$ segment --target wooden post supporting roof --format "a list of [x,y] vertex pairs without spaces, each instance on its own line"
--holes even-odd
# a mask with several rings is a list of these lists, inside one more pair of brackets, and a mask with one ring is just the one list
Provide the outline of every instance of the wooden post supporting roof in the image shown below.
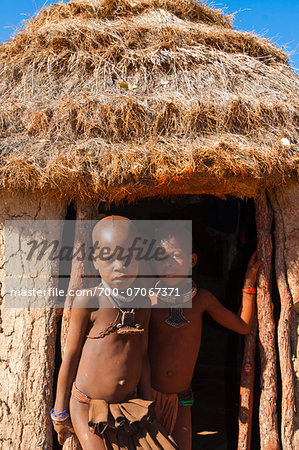
[[284,450],[293,450],[294,419],[295,401],[294,376],[292,364],[291,337],[292,301],[292,296],[289,287],[286,275],[286,270],[284,257],[285,245],[285,238],[283,218],[278,202],[276,198],[275,192],[271,192],[270,198],[274,213],[275,221],[275,267],[277,284],[279,292],[281,305],[280,317],[278,325],[278,342],[282,387],[282,401],[281,424],[281,434],[282,446]]
[[[73,253],[76,254],[83,242],[86,242],[86,234],[90,235],[90,227],[85,225],[83,221],[94,219],[95,215],[94,209],[91,206],[83,204],[77,204],[75,236],[74,240]],[[83,276],[85,273],[86,265],[86,261],[75,258],[72,262],[71,273],[68,290],[73,289],[83,289]],[[71,316],[71,308],[72,298],[68,296],[66,300],[66,304],[63,313],[62,323],[61,340],[62,354],[64,349]],[[63,446],[63,450],[77,450],[82,449],[76,436],[69,434]]]
[[250,450],[251,439],[252,421],[253,398],[255,363],[256,343],[257,323],[257,319],[255,315],[251,331],[246,337],[245,340],[244,352],[240,385],[240,404],[238,424],[239,426],[238,450]]
[[256,199],[256,216],[257,238],[258,238],[257,247],[258,258],[263,258],[264,262],[260,269],[257,287],[257,310],[259,333],[259,343],[261,363],[261,391],[259,413],[260,435],[260,440],[261,450],[275,450],[280,449],[277,418],[277,410],[276,406],[277,398],[277,368],[275,344],[275,325],[273,313],[273,305],[271,296],[272,262],[272,241],[271,237],[272,213],[268,205],[266,193],[264,192]]

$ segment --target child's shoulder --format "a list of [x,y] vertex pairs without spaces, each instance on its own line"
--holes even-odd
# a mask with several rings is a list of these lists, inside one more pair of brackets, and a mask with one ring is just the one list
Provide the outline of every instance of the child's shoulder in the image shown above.
[[197,292],[196,296],[199,296],[203,298],[203,297],[211,295],[213,296],[213,294],[208,289],[204,288],[197,287]]
[[99,306],[99,299],[95,292],[96,291],[96,287],[90,287],[92,288],[81,289],[74,298],[72,305],[73,308],[92,309],[97,309]]
[[193,305],[203,310],[206,310],[208,306],[208,304],[216,298],[209,290],[203,288],[199,288],[198,287],[197,292],[193,300]]

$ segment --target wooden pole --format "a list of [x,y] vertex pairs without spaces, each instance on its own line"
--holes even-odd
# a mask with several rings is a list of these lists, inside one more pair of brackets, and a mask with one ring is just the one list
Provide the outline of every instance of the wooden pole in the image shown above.
[[[94,208],[89,205],[82,204],[78,204],[76,214],[76,222],[74,243],[73,250],[74,254],[78,251],[83,242],[87,242],[86,236],[90,236],[90,225],[83,221],[95,219],[96,215]],[[86,261],[73,258],[70,279],[68,290],[73,289],[75,290],[83,288],[83,276],[85,273],[86,265]],[[61,343],[62,353],[63,353],[66,341],[71,315],[71,311],[72,297],[67,296],[63,313],[61,333]],[[72,434],[69,434],[63,446],[63,450],[80,450],[81,448],[80,444],[76,436]]]
[[282,387],[282,402],[281,425],[281,432],[282,446],[284,450],[294,450],[293,442],[294,424],[295,397],[294,380],[294,376],[292,364],[291,337],[292,297],[288,284],[284,257],[285,245],[284,223],[282,214],[274,191],[270,192],[270,198],[274,213],[275,221],[275,267],[277,284],[280,296],[281,308],[278,326],[278,342]]
[[251,442],[252,418],[254,384],[255,360],[256,342],[257,324],[257,319],[255,315],[250,333],[245,338],[245,343],[240,385],[240,404],[238,424],[239,424],[238,450],[250,450]]
[[268,205],[266,194],[265,192],[260,195],[256,201],[256,222],[258,243],[257,244],[257,254],[258,258],[263,258],[264,262],[260,269],[257,287],[257,312],[259,332],[259,343],[261,363],[261,391],[259,413],[260,435],[260,440],[261,450],[275,450],[280,449],[277,418],[277,410],[276,406],[277,398],[277,368],[275,344],[275,325],[273,313],[273,305],[271,297],[272,261],[272,241],[271,237],[272,211]]

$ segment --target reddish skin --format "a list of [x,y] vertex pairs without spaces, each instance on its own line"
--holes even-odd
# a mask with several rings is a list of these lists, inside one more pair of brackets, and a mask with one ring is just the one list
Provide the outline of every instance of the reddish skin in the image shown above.
[[[165,323],[165,319],[169,316],[169,309],[164,303],[163,308],[153,309],[150,324],[150,335],[149,350],[152,378],[152,387],[158,391],[166,393],[178,393],[186,389],[190,386],[201,342],[202,328],[202,317],[205,310],[218,323],[240,334],[249,334],[254,316],[255,295],[243,293],[243,297],[239,315],[235,314],[223,306],[211,292],[200,288],[192,302],[192,308],[187,308],[183,310],[184,315],[191,323],[180,328],[174,328]],[[173,433],[173,437],[181,450],[190,450],[192,438],[191,417],[191,408],[186,406],[179,406],[178,416]],[[263,261],[256,261],[256,251],[252,256],[248,265],[243,288],[255,288],[256,280],[258,270]],[[178,273],[181,273],[188,260],[178,242],[173,239],[167,243],[169,252],[175,248],[178,265]],[[164,278],[164,284],[174,287],[174,279]],[[192,264],[196,264],[196,254],[192,254]],[[172,265],[172,275],[174,270]]]
[[[102,339],[86,339],[87,334],[94,336],[105,329],[116,318],[117,310],[112,308],[109,299],[103,295],[97,297],[99,308],[94,308],[94,298],[87,296],[75,297],[73,306],[67,340],[63,359],[58,376],[56,401],[54,407],[54,413],[60,412],[70,407],[71,419],[61,424],[53,424],[58,436],[59,443],[63,444],[66,431],[75,431],[83,450],[105,449],[102,438],[91,433],[88,426],[88,405],[80,402],[70,395],[72,384],[74,380],[78,389],[90,397],[96,399],[102,399],[110,403],[118,403],[135,394],[137,387],[139,397],[151,401],[150,369],[147,350],[148,346],[148,327],[150,315],[150,309],[145,308],[136,310],[135,319],[145,331],[143,335],[121,335],[114,332]],[[97,229],[93,238],[98,240],[103,245],[108,244],[105,240],[113,237],[116,245],[123,241],[128,241],[129,225],[126,231],[111,223],[104,223]],[[110,284],[115,278],[118,289],[124,289],[134,282],[134,278],[129,279],[119,280],[119,273],[125,273],[126,268],[122,267],[118,260],[112,260],[110,265],[105,261],[106,281]],[[101,261],[94,264],[101,274]],[[107,237],[107,228],[111,234]],[[102,231],[106,232],[104,240]],[[93,302],[93,308],[89,305]]]

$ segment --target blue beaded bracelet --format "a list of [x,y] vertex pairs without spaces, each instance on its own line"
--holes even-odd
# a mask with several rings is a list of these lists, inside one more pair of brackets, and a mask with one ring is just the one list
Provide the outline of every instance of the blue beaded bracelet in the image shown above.
[[69,413],[68,414],[68,410],[64,410],[63,412],[59,413],[54,413],[54,408],[52,408],[51,412],[51,416],[52,416],[56,418],[62,418],[66,417]]

